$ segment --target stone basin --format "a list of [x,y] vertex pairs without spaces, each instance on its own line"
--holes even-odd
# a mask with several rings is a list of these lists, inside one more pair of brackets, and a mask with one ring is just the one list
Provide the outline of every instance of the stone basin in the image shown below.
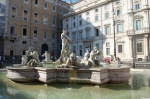
[[128,82],[128,81],[130,78],[130,67],[126,67],[110,68],[98,68],[84,69],[80,69],[62,68],[42,68],[44,67],[27,68],[7,67],[7,77],[14,81],[19,82],[32,82],[36,80],[46,84],[59,83],[75,83],[86,84],[90,84],[101,85],[107,83],[116,83],[118,84]]
[[34,67],[26,68],[28,67],[7,67],[7,77],[11,79],[12,81],[19,82],[32,82],[36,80],[35,78],[36,74],[35,76],[36,72]]

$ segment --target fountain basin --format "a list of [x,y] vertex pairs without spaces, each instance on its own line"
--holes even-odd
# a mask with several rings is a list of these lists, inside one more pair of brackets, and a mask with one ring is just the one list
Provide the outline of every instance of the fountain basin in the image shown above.
[[36,73],[35,68],[29,67],[31,68],[27,68],[23,67],[25,68],[15,67],[8,67],[7,70],[7,77],[11,79],[12,81],[19,82],[32,82],[36,80],[35,75]]
[[123,83],[128,82],[128,81],[130,78],[130,67],[126,67],[110,68],[102,68],[84,69],[80,69],[62,68],[45,68],[41,67],[29,68],[15,68],[10,67],[6,68],[8,69],[7,73],[7,77],[14,81],[28,82],[30,81],[37,80],[46,84],[57,83],[73,83],[88,84],[92,84],[101,85],[107,83]]

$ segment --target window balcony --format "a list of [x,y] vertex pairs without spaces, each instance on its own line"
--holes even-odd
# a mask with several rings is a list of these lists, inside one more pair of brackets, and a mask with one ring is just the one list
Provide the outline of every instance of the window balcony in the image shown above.
[[84,43],[85,42],[92,42],[94,39],[94,37],[86,37],[82,39]]
[[134,10],[132,9],[128,9],[128,14],[130,14],[134,12]]
[[18,38],[17,34],[13,34],[9,33],[11,34],[4,34],[4,39],[12,40],[16,40]]
[[148,27],[144,27],[146,28],[142,28],[137,30],[127,30],[126,32],[128,36],[131,35],[135,35],[148,33],[150,32],[150,29]]

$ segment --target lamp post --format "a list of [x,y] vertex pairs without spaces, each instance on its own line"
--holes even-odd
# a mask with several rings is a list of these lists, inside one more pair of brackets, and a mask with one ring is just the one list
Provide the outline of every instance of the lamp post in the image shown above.
[[116,46],[115,33],[115,13],[114,9],[113,2],[112,3],[113,15],[113,27],[114,39],[114,56],[116,60]]

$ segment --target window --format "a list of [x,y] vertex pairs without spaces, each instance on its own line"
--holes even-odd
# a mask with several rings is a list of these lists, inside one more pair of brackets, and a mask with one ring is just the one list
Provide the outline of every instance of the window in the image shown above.
[[22,54],[25,55],[26,53],[26,51],[23,51]]
[[47,37],[47,31],[44,31],[43,36],[44,39],[48,38]]
[[38,5],[38,0],[35,0],[35,4]]
[[12,11],[15,12],[16,12],[16,7],[12,7]]
[[95,36],[99,36],[99,29],[96,28],[95,31]]
[[63,8],[61,6],[60,11],[60,13],[63,14]]
[[43,17],[43,24],[48,24],[48,15],[45,14]]
[[28,0],[24,0],[24,3],[28,3]]
[[70,28],[69,27],[67,23],[66,25],[66,29]]
[[25,28],[23,28],[23,36],[27,36],[27,29]]
[[52,33],[52,39],[55,39],[55,33]]
[[37,37],[38,33],[37,35],[37,30],[34,30],[34,38],[38,38]]
[[13,6],[11,9],[11,17],[14,18],[16,17],[17,12],[16,7]]
[[55,47],[55,43],[52,43],[52,47]]
[[74,15],[73,19],[75,20],[76,18]]
[[24,15],[27,15],[28,11],[26,10],[24,10]]
[[106,48],[106,55],[110,55],[110,48]]
[[38,13],[36,11],[34,14],[34,22],[37,23],[38,21]]
[[136,4],[135,7],[136,12],[137,11],[140,10],[140,4]]
[[16,27],[12,26],[10,28],[10,34],[15,34],[15,28]]
[[116,13],[118,17],[121,13],[121,10],[119,8],[116,12]]
[[109,17],[109,12],[106,12],[105,15],[105,19],[108,19]]
[[110,43],[108,41],[106,44],[106,47],[110,47]]
[[53,25],[56,25],[56,19],[57,18],[53,17],[53,23],[52,21]]
[[76,46],[73,46],[73,53],[76,53]]
[[98,12],[98,9],[95,9],[95,12]]
[[28,15],[28,11],[26,10],[23,11],[24,15],[22,16],[24,16],[24,20],[27,21]]
[[80,18],[83,16],[80,14],[79,17]]
[[22,44],[27,44],[27,41],[22,41]]
[[46,1],[44,4],[44,8],[47,9],[48,7],[48,3]]
[[79,46],[80,52],[80,56],[82,56],[82,45]]
[[110,55],[110,42],[107,42],[106,45],[106,55]]
[[51,6],[53,7],[53,11],[56,11],[56,6],[55,5]]
[[13,50],[10,50],[10,56],[13,56],[14,54]]
[[28,3],[28,0],[24,0],[25,3]]
[[60,27],[63,27],[63,20],[61,18],[60,23]]
[[98,21],[98,15],[95,16],[95,21]]
[[105,26],[105,33],[106,35],[110,34],[110,27],[109,26]]
[[139,53],[143,52],[143,46],[142,42],[137,42],[137,53]]
[[118,45],[118,53],[122,53],[123,51],[122,45]]
[[122,24],[117,24],[117,33],[119,33],[123,32],[122,28]]
[[73,26],[74,27],[76,27],[76,23],[74,21]]
[[38,13],[35,12],[34,15],[36,17],[38,17]]
[[96,43],[96,48],[100,49],[99,48],[99,43]]
[[136,20],[136,30],[140,30],[142,28],[142,24],[141,20]]
[[76,33],[72,33],[72,39],[75,40],[76,40]]
[[79,36],[80,41],[83,37],[82,36],[82,32],[81,33],[80,31]]
[[80,20],[79,23],[79,25],[82,25],[82,20]]

